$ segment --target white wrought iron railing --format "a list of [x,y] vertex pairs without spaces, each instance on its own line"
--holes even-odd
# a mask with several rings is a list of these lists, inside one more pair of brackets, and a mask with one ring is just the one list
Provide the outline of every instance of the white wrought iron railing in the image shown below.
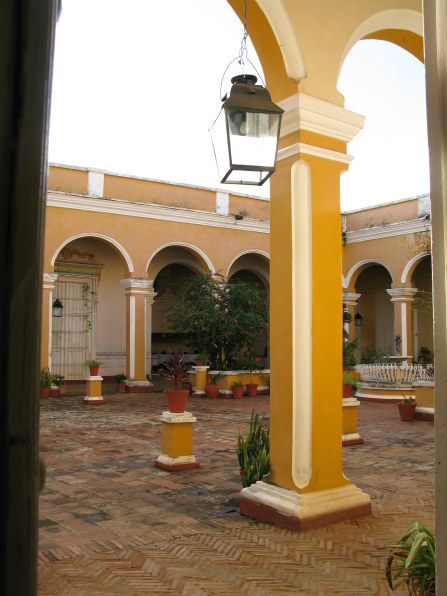
[[434,376],[434,369],[432,364],[424,365],[419,364],[403,365],[399,366],[394,363],[383,363],[379,364],[359,364],[355,366],[356,371],[360,373],[362,382],[397,384],[411,384],[422,381],[432,381]]

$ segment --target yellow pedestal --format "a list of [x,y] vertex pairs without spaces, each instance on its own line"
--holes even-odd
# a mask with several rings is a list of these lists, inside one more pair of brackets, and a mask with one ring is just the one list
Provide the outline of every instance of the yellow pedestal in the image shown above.
[[83,400],[84,403],[90,405],[97,405],[105,403],[102,394],[102,381],[104,379],[100,376],[90,376],[87,380],[87,394]]
[[155,462],[155,466],[171,471],[175,471],[199,467],[200,464],[192,453],[192,426],[196,419],[190,412],[176,413],[165,411],[160,418],[162,423],[162,453]]
[[354,398],[343,398],[343,427],[342,442],[343,446],[363,443],[363,439],[357,431],[357,409],[361,402]]
[[207,374],[208,366],[194,366],[195,373],[194,382],[194,395],[205,395],[205,387],[207,378]]

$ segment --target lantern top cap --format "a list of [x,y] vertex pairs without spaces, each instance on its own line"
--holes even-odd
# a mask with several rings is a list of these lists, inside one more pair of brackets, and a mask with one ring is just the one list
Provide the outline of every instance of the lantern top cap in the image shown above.
[[283,110],[272,102],[269,91],[263,85],[256,85],[257,77],[251,74],[242,74],[233,77],[231,80],[232,84],[230,95],[223,98],[223,107],[226,109],[244,109],[252,112],[275,113],[282,114]]
[[254,75],[248,74],[240,74],[242,75],[237,75],[231,78],[231,82],[232,84],[237,83],[239,83],[247,85],[252,85],[256,84],[258,78]]

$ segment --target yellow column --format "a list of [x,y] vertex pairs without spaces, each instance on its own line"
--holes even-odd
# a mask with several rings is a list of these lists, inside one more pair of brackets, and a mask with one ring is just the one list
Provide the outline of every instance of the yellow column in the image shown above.
[[138,278],[130,278],[121,280],[121,284],[125,289],[125,294],[127,299],[126,308],[126,372],[128,379],[128,392],[148,392],[154,386],[146,377],[146,336],[147,314],[147,300],[151,293],[149,289],[152,284],[150,280]]
[[52,314],[53,292],[58,275],[58,273],[43,273],[42,311],[41,334],[41,367],[48,367],[51,371],[51,349],[52,327]]
[[391,296],[391,302],[394,304],[395,338],[400,337],[399,347],[396,346],[396,355],[400,355],[408,358],[410,364],[414,356],[413,351],[413,331],[412,308],[412,303],[414,300],[414,295],[418,292],[417,288],[400,287],[396,288],[387,289],[387,293]]
[[342,380],[342,351],[341,222],[339,193],[340,173],[347,168],[346,142],[362,127],[363,118],[336,106],[308,96],[297,95],[280,103],[285,110],[284,133],[277,171],[271,182],[271,285],[276,290],[271,295],[271,469],[269,478],[241,491],[241,513],[293,529],[302,530],[340,520],[370,514],[370,498],[344,476],[342,466],[342,413],[341,402]]

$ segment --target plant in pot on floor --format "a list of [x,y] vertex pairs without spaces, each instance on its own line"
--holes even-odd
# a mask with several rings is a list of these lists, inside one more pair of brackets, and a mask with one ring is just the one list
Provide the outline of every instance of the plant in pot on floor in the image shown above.
[[187,399],[190,393],[190,386],[188,373],[196,363],[186,361],[181,353],[175,354],[174,353],[169,356],[169,359],[161,364],[158,370],[160,375],[171,383],[172,388],[166,388],[166,392],[168,403],[168,408],[171,413],[182,413],[185,409]]
[[232,384],[233,397],[236,399],[241,399],[243,396],[244,389],[245,387],[243,382],[239,381],[234,381]]
[[51,385],[53,381],[53,374],[52,376],[47,366],[46,367],[41,368],[41,398],[48,398],[50,393]]
[[343,395],[342,393],[343,398],[347,398],[351,397],[352,389],[356,387],[356,380],[354,376],[350,374],[345,373],[344,375],[343,373]]
[[257,412],[256,414],[253,408],[249,431],[245,440],[240,433],[240,429],[238,429],[237,444],[236,450],[239,463],[242,483],[245,488],[261,479],[270,471],[270,465],[269,425],[265,430]]
[[127,377],[125,373],[119,373],[115,375],[114,374],[115,382],[116,382],[118,391],[124,393],[126,392],[126,383]]
[[220,379],[224,376],[223,373],[216,373],[216,374],[210,376],[210,382],[205,385],[205,393],[206,397],[211,398],[217,398],[219,394],[219,388],[217,384]]
[[203,351],[201,352],[199,352],[196,357],[196,365],[199,366],[206,366],[208,363],[209,357],[207,352]]
[[246,383],[247,395],[249,397],[255,397],[257,394],[257,390],[258,384],[253,382],[252,373],[261,369],[259,358],[251,354],[248,359],[246,363],[244,368],[249,371],[250,375],[250,383]]
[[412,421],[414,418],[416,406],[416,402],[413,400],[412,396],[408,395],[409,396],[402,395],[403,398],[401,402],[397,404],[398,406],[400,416],[402,421]]
[[64,376],[56,374],[53,380],[54,384],[58,387],[58,392],[61,396],[66,394],[66,389]]
[[84,365],[87,368],[89,368],[90,374],[90,376],[97,376],[98,374],[99,367],[104,363],[102,362],[94,359],[90,359],[85,362]]
[[416,522],[410,526],[393,547],[388,557],[386,569],[386,577],[389,587],[393,590],[405,584],[410,594],[424,596],[434,595],[436,591],[436,574],[435,565],[436,553],[434,536],[421,522]]

